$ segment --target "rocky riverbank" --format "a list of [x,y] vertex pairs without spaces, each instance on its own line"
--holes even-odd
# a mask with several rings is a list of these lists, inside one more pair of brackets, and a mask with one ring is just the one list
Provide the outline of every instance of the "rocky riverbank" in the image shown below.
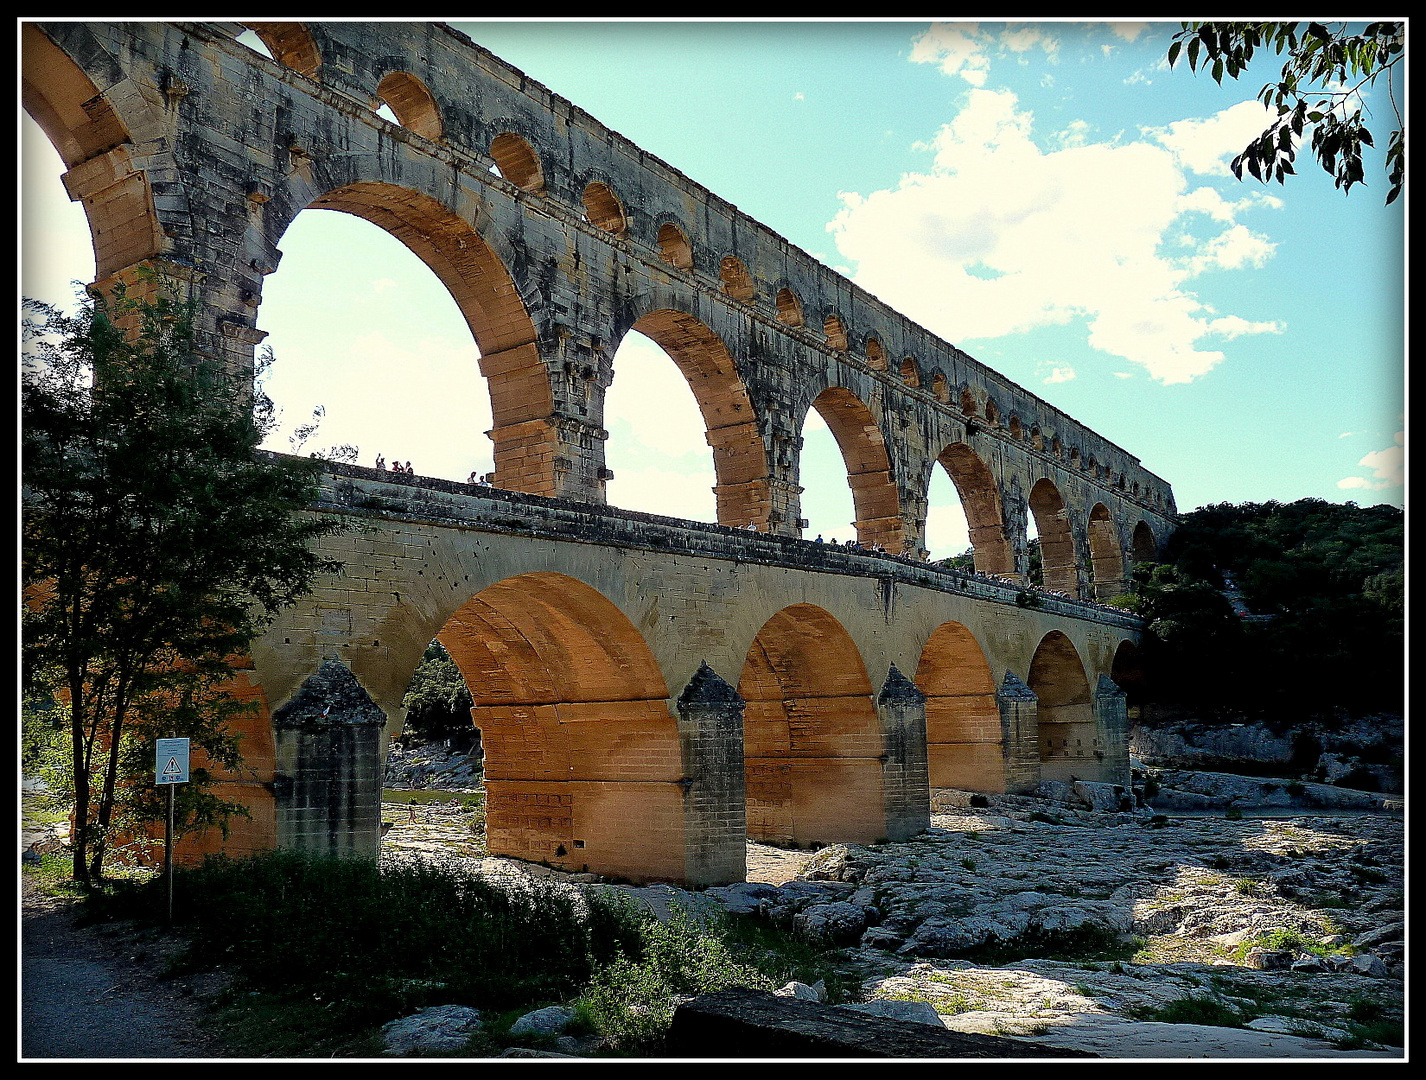
[[[835,948],[871,1001],[919,1003],[922,1016],[958,1030],[1011,1036],[1118,1057],[1201,1058],[1401,1056],[1404,985],[1403,821],[1399,801],[1376,800],[1371,811],[1334,808],[1291,817],[1292,807],[1253,808],[1244,789],[1221,784],[1194,817],[1176,817],[1152,807],[1128,813],[1093,807],[1106,801],[1093,785],[1047,787],[1040,797],[937,793],[931,830],[903,844],[835,845],[811,854],[750,845],[749,881],[698,893],[662,886],[616,887],[660,913],[674,906],[753,913]],[[387,842],[412,853],[423,825],[398,819]],[[487,873],[564,875],[509,860],[485,858]],[[443,846],[432,833],[425,849],[433,854]],[[1261,792],[1261,778],[1237,778]]]
[[1366,716],[1316,718],[1297,723],[1270,725],[1256,722],[1208,723],[1189,718],[1140,721],[1131,732],[1131,752],[1146,766],[1171,770],[1216,772],[1236,775],[1286,777],[1292,782],[1308,782],[1362,791],[1401,794],[1404,776],[1404,719],[1398,714],[1383,714]]

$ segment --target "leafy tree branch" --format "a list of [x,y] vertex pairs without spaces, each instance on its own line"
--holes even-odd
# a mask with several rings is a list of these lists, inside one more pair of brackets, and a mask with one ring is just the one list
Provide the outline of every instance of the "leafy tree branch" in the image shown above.
[[1385,203],[1398,199],[1405,182],[1405,123],[1395,83],[1405,67],[1404,23],[1380,21],[1366,24],[1361,33],[1349,33],[1348,23],[1294,22],[1186,22],[1173,39],[1166,56],[1171,67],[1184,55],[1195,73],[1202,66],[1219,84],[1225,74],[1237,80],[1260,49],[1286,56],[1278,81],[1265,84],[1257,96],[1264,105],[1276,110],[1276,119],[1230,163],[1234,175],[1241,180],[1245,169],[1258,180],[1283,182],[1296,172],[1293,164],[1303,135],[1310,129],[1310,146],[1319,163],[1344,193],[1357,183],[1365,183],[1361,148],[1377,145],[1366,121],[1364,92],[1382,80],[1395,123],[1388,138],[1384,162],[1390,187]]

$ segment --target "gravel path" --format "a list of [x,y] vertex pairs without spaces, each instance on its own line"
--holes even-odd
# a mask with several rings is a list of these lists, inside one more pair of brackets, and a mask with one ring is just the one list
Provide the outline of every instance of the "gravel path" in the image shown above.
[[179,1059],[229,1056],[198,1024],[203,1011],[189,984],[159,978],[166,942],[152,936],[106,933],[98,928],[75,928],[76,902],[44,896],[26,880],[22,882],[20,1060],[69,1059]]

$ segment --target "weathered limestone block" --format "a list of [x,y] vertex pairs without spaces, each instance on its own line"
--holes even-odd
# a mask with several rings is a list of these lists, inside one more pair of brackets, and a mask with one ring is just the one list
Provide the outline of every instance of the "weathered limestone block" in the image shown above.
[[361,855],[374,858],[379,850],[381,794],[385,768],[383,732],[387,719],[344,664],[329,660],[307,679],[288,702],[273,712],[276,756],[277,836],[279,845],[324,853]]
[[747,820],[743,741],[743,701],[737,691],[704,662],[677,699],[680,741],[689,772],[684,785],[686,881],[693,884],[722,885],[742,880],[746,872],[746,846]]
[[1021,793],[1030,791],[1040,779],[1038,697],[1016,676],[1008,670],[997,693],[1002,729],[1002,742],[1005,749],[1005,779],[1003,791]]
[[892,664],[878,696],[877,704],[885,745],[883,788],[886,805],[886,837],[893,842],[902,841],[930,827],[926,737],[926,696]]

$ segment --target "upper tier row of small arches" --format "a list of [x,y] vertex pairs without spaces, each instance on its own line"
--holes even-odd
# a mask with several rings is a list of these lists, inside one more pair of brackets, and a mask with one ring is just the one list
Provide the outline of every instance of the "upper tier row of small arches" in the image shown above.
[[[875,332],[854,333],[841,311],[812,312],[790,283],[778,284],[765,311],[784,325],[806,333],[837,354],[898,378],[901,384],[959,412],[970,430],[981,428],[1045,454],[1110,486],[1156,506],[1167,504],[1150,483],[1143,484],[1034,423],[1027,424],[1013,411],[1006,413],[990,394],[966,381],[953,382],[942,370],[926,367],[911,354],[894,361]],[[630,215],[609,180],[584,178],[581,196],[583,221],[626,242],[646,244],[669,268],[689,274],[713,270],[699,265],[687,228],[665,212],[656,216],[656,235],[636,236]],[[405,70],[388,70],[375,85],[372,110],[423,138],[443,143],[445,132],[440,104],[419,76]],[[494,135],[488,147],[491,171],[521,191],[543,199],[551,197],[541,154],[526,136],[509,130]],[[317,43],[301,23],[248,22],[244,24],[261,42],[260,52],[306,76],[317,78],[323,62]],[[715,269],[723,293],[733,301],[759,307],[758,283],[741,257],[725,253]],[[239,39],[256,46],[250,34]],[[814,331],[820,320],[821,337]]]

